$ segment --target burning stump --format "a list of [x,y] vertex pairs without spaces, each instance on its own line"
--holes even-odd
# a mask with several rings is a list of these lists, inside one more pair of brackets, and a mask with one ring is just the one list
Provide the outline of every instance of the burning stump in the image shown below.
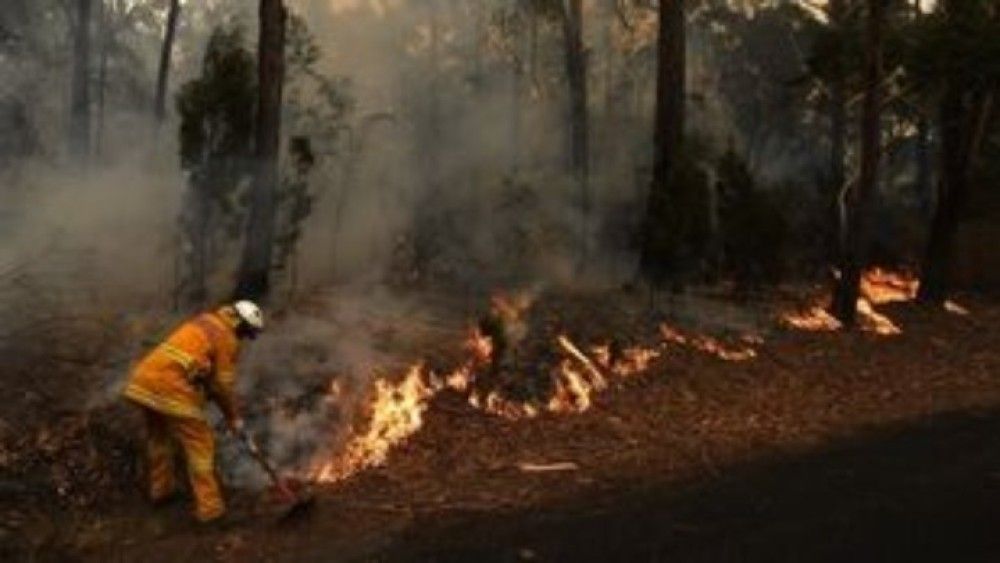
[[521,402],[542,402],[554,393],[551,369],[560,361],[553,344],[559,333],[555,324],[541,312],[541,308],[532,307],[534,298],[526,294],[510,295],[500,294],[492,298],[489,311],[480,316],[477,326],[479,336],[488,340],[489,344],[485,355],[478,358],[479,368],[472,386],[473,390],[485,396],[497,393],[510,400]]

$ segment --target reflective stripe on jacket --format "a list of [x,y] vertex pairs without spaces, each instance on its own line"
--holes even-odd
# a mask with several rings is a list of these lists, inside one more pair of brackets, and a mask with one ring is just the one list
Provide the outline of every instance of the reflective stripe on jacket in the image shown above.
[[239,321],[230,307],[224,307],[216,311],[201,314],[181,325],[162,343],[151,351],[134,367],[123,393],[125,397],[154,410],[169,415],[203,419],[207,390],[229,420],[237,416],[235,396],[235,365],[239,344],[234,330]]

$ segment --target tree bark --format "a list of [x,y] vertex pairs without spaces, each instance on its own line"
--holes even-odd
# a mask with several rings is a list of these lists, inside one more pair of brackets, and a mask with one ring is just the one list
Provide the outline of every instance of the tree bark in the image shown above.
[[277,186],[279,181],[278,156],[280,145],[280,125],[284,69],[284,50],[287,13],[281,0],[261,0],[259,10],[260,25],[258,51],[258,102],[255,137],[256,169],[252,190],[251,206],[235,297],[258,300],[266,297],[269,291],[269,277],[271,268],[275,225]]
[[441,26],[438,1],[426,3],[428,14],[430,77],[427,92],[427,114],[426,118],[428,139],[432,140],[425,148],[425,155],[424,164],[426,168],[425,177],[432,194],[436,193],[442,183],[442,172],[440,142],[444,134],[444,122],[441,99]]
[[587,97],[587,64],[582,35],[583,21],[582,0],[569,0],[569,7],[563,17],[565,49],[565,60],[569,98],[569,161],[570,169],[577,178],[586,179],[589,171],[589,163]]
[[868,18],[865,36],[865,90],[860,128],[861,134],[861,170],[859,182],[848,206],[848,218],[843,257],[841,261],[840,276],[834,295],[832,311],[845,328],[851,328],[856,324],[857,304],[862,270],[866,264],[873,225],[873,202],[877,188],[881,143],[880,117],[881,113],[881,83],[883,72],[883,47],[885,0],[868,0]]
[[[955,236],[969,196],[971,175],[992,109],[996,84],[978,85],[976,78],[954,72],[947,77],[939,108],[940,152],[940,177],[938,183],[938,196],[923,260],[917,298],[922,303],[942,306],[950,289],[950,274]],[[970,11],[973,5],[965,0],[945,0],[942,5],[947,19],[957,27],[964,20],[978,17]]]
[[930,121],[922,115],[918,118],[916,132],[916,163],[915,194],[920,212],[922,217],[930,217],[934,195],[932,191],[932,176],[933,172],[931,160]]
[[180,11],[180,0],[171,0],[168,12],[164,37],[160,55],[154,104],[154,114],[158,124],[164,121],[166,113],[166,96],[171,59],[178,18]]
[[950,287],[950,274],[955,236],[968,200],[970,188],[970,175],[992,107],[992,92],[969,92],[960,81],[954,80],[947,87],[942,99],[940,111],[941,149],[940,158],[941,174],[937,204],[934,213],[923,260],[917,298],[920,302],[932,305],[943,305]]
[[[830,87],[830,126],[831,144],[829,177],[830,187],[827,198],[827,216],[825,221],[827,254],[830,263],[838,263],[844,252],[846,226],[841,213],[841,194],[845,188],[846,177],[845,164],[847,128],[847,93],[842,38],[840,38],[834,54],[833,71]],[[840,33],[844,33],[845,7],[845,0],[830,0],[828,7],[829,24]]]
[[92,9],[92,0],[76,0],[76,14],[73,30],[73,63],[70,118],[70,152],[75,158],[84,159],[90,154],[91,125],[89,80],[90,76],[90,28]]
[[617,60],[614,39],[614,29],[617,16],[616,9],[617,0],[604,0],[601,12],[603,18],[601,47],[604,57],[602,79],[603,110],[601,118],[601,128],[595,152],[594,165],[600,170],[610,170],[612,163],[617,161],[621,147],[619,141],[621,119],[617,112],[617,101],[615,95],[615,86],[616,82],[615,67]]
[[[922,109],[918,109],[919,114],[917,118],[916,131],[916,149],[915,153],[916,174],[914,190],[922,218],[930,218],[933,210],[934,192],[933,194],[932,178],[933,172],[931,160],[931,124],[927,114]],[[913,6],[914,18],[918,20],[923,17],[923,13],[920,0],[913,0]]]
[[586,262],[588,251],[588,226],[590,207],[589,180],[589,123],[588,108],[587,63],[583,40],[583,0],[568,0],[568,7],[564,8],[563,21],[565,60],[569,99],[568,160],[569,168],[579,186],[579,207],[581,211],[581,239],[580,256],[578,264],[582,267]]
[[94,153],[99,156],[103,153],[103,144],[105,124],[106,104],[107,69],[110,46],[114,39],[113,35],[115,31],[112,26],[108,12],[108,7],[101,2],[99,22],[100,22],[99,35],[101,39],[98,60],[98,70],[96,94],[97,116]]
[[684,8],[684,0],[661,0],[659,4],[659,15],[660,27],[657,48],[658,52],[654,141],[654,155],[652,177],[647,203],[640,263],[643,274],[649,279],[663,280],[670,266],[667,262],[667,249],[653,231],[669,211],[672,182],[681,154],[685,117],[684,112],[686,59]]
[[[511,174],[516,174],[520,168],[522,147],[523,98],[524,86],[524,76],[527,71],[526,53],[527,49],[525,44],[527,35],[520,27],[514,41],[515,49],[514,61],[511,66],[510,87],[510,107],[511,117],[509,125],[510,169]],[[515,0],[512,5],[517,18],[527,18],[530,10],[524,9],[519,2]]]

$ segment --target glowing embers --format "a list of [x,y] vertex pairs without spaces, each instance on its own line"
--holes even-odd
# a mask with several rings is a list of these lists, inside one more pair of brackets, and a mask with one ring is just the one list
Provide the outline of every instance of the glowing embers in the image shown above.
[[864,271],[860,281],[860,293],[866,300],[875,305],[896,302],[910,301],[916,297],[919,281],[916,276],[908,272],[893,272],[877,267]]
[[815,305],[804,311],[785,313],[782,317],[782,321],[789,326],[797,329],[814,332],[830,331],[834,331],[838,330],[842,327],[842,323],[827,311],[826,307],[819,305]]
[[859,298],[857,302],[857,312],[860,317],[862,328],[883,336],[891,336],[901,334],[902,332],[901,328],[892,321],[889,317],[874,310],[872,306],[872,302],[863,298]]
[[610,344],[591,347],[591,355],[596,363],[617,376],[622,377],[628,377],[642,373],[648,370],[652,361],[661,356],[661,351],[656,347],[644,347],[636,346],[620,349]]
[[[814,332],[830,332],[842,329],[842,323],[829,312],[826,305],[814,305],[804,311],[789,312],[782,315],[781,319],[783,323],[795,329]],[[901,334],[902,330],[889,317],[874,310],[871,303],[866,298],[859,298],[857,302],[857,311],[859,318],[859,326],[864,330],[885,336]]]
[[[902,334],[901,328],[890,318],[874,309],[874,305],[914,300],[920,280],[908,272],[893,272],[876,267],[865,271],[860,278],[859,296],[856,304],[860,327],[864,330],[885,336]],[[828,311],[828,300],[824,298],[804,311],[796,311],[783,314],[781,319],[784,324],[796,329],[815,332],[840,330],[843,324]]]
[[761,344],[758,336],[747,336],[743,337],[744,344],[738,345],[729,345],[709,335],[699,334],[685,335],[675,328],[665,324],[660,324],[660,332],[665,342],[691,348],[716,357],[725,361],[745,361],[755,358],[757,354],[756,349],[749,344]]
[[[870,305],[875,305],[887,303],[911,301],[916,299],[920,282],[916,276],[908,272],[893,272],[878,268],[874,268],[865,272],[861,281],[861,293],[868,300]],[[971,314],[967,308],[951,300],[944,301],[943,307],[946,312],[961,316],[967,316]],[[859,303],[859,312],[861,307]]]
[[541,412],[538,406],[531,403],[513,400],[505,397],[496,391],[492,391],[483,398],[481,395],[475,392],[469,395],[468,403],[474,408],[481,410],[490,414],[511,420],[516,420],[535,417]]

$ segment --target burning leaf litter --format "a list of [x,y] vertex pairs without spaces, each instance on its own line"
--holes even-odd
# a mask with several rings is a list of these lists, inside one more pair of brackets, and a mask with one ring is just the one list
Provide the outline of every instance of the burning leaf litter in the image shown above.
[[[466,359],[458,368],[447,374],[438,374],[419,363],[410,366],[403,376],[396,379],[378,378],[369,397],[366,421],[335,457],[322,456],[307,473],[318,482],[338,482],[366,468],[384,465],[391,449],[422,428],[424,414],[435,397],[446,389],[461,394],[472,408],[512,421],[535,418],[544,413],[565,415],[585,412],[593,406],[595,395],[609,389],[616,383],[647,372],[655,360],[677,349],[690,350],[728,362],[754,361],[764,340],[757,334],[746,334],[727,341],[705,334],[684,332],[666,323],[659,325],[658,338],[654,345],[622,347],[613,342],[582,348],[567,334],[558,334],[552,343],[557,359],[541,374],[552,383],[546,398],[518,399],[497,388],[484,390],[478,384],[478,379],[496,367],[506,349],[526,339],[528,330],[525,317],[534,300],[528,295],[497,295],[491,299],[491,317],[470,330],[463,344]],[[903,331],[890,318],[875,310],[873,305],[911,300],[916,296],[918,280],[911,276],[873,268],[864,273],[858,307],[862,328],[880,335],[897,335]],[[841,324],[820,305],[815,305],[804,312],[787,313],[781,318],[785,324],[807,331],[833,331],[841,329]],[[955,314],[968,315],[967,309],[949,301],[945,309]],[[338,387],[333,383],[328,400],[337,400]]]
[[[857,302],[857,309],[860,319],[860,327],[864,330],[883,336],[894,336],[902,333],[902,329],[891,318],[875,310],[874,305],[912,301],[916,298],[920,280],[910,272],[894,272],[875,267],[863,272],[860,287],[860,295]],[[843,326],[828,310],[828,302],[826,298],[802,311],[795,311],[782,314],[782,322],[795,329],[818,332],[840,330]],[[971,313],[965,308],[950,300],[944,304],[944,309],[950,313],[967,317]]]
[[[753,359],[757,352],[752,346],[763,341],[755,335],[744,335],[739,345],[728,345],[713,337],[695,334],[687,335],[665,324],[660,327],[660,339],[654,345],[621,347],[615,344],[600,344],[589,347],[587,353],[566,334],[556,335],[553,345],[560,358],[547,372],[552,385],[548,397],[534,400],[515,399],[496,389],[484,392],[476,387],[477,376],[489,371],[498,360],[497,353],[512,340],[524,339],[526,331],[523,317],[531,301],[525,298],[495,297],[492,301],[494,311],[503,321],[502,336],[507,342],[496,342],[478,327],[471,328],[462,347],[466,354],[465,362],[449,374],[439,375],[420,363],[412,365],[401,378],[377,378],[371,391],[363,429],[349,433],[353,436],[335,457],[322,456],[307,473],[311,479],[327,483],[340,481],[363,469],[384,464],[391,449],[419,430],[423,424],[423,416],[433,399],[440,393],[447,390],[463,394],[472,408],[513,421],[534,418],[543,413],[560,414],[582,413],[592,408],[595,394],[608,390],[615,382],[645,373],[655,360],[672,349],[680,347],[711,355],[725,361],[743,361]],[[335,383],[330,386],[328,400],[337,400],[340,389]]]

